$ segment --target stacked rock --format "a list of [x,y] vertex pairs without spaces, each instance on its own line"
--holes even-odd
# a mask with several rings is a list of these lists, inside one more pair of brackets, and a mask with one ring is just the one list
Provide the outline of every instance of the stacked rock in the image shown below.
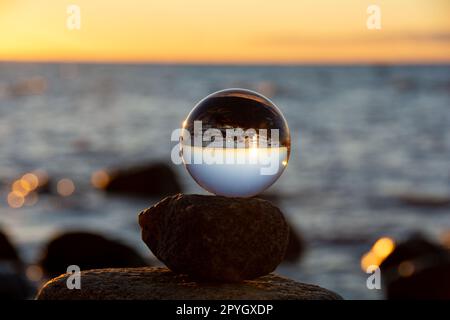
[[168,268],[147,267],[85,270],[81,272],[82,290],[67,290],[68,274],[62,275],[46,283],[37,296],[39,300],[70,299],[152,299],[182,300],[187,299],[205,300],[214,299],[248,299],[253,300],[266,299],[332,300],[341,299],[339,295],[317,286],[300,283],[270,273],[282,262],[289,242],[289,227],[280,210],[268,201],[255,198],[229,198],[218,196],[188,195],[179,194],[166,198],[139,214],[139,223],[142,229],[142,238],[157,258],[161,260]]
[[155,255],[159,259],[171,270],[177,273],[188,275],[196,279],[203,280],[225,282],[238,282],[244,280],[252,279],[266,275],[273,271],[283,260],[288,243],[289,235],[289,228],[280,210],[267,201],[255,198],[229,198],[218,196],[190,195],[179,194],[167,198],[139,214],[139,223],[142,229],[142,236],[143,240]]

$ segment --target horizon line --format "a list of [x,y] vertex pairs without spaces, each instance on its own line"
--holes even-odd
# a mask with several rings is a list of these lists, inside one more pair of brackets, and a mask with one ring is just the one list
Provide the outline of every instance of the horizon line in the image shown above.
[[281,66],[366,66],[417,66],[450,65],[450,60],[437,60],[429,61],[425,60],[409,61],[325,61],[321,62],[317,61],[258,61],[254,62],[248,61],[175,61],[141,60],[79,60],[39,59],[16,60],[12,59],[0,59],[0,63],[33,64],[82,64],[127,65],[142,65],[195,66]]

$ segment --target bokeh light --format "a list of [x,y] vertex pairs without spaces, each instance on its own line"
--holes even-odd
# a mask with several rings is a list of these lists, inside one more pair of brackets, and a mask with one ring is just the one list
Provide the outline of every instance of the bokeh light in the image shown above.
[[21,193],[14,191],[13,191],[9,193],[7,197],[7,201],[10,207],[13,208],[18,208],[22,207],[25,201],[24,197]]
[[38,202],[38,198],[37,189],[44,185],[48,182],[48,176],[46,172],[42,170],[37,170],[33,172],[25,173],[21,178],[14,180],[11,186],[11,191],[8,195],[7,198],[8,205],[12,208],[21,208],[24,204],[27,206],[33,206]]
[[407,277],[412,276],[415,270],[415,267],[413,263],[409,261],[403,261],[398,267],[398,274],[402,277]]
[[26,271],[26,275],[29,280],[33,282],[38,282],[42,280],[43,276],[43,272],[42,268],[38,265],[31,265],[27,267]]
[[67,197],[73,194],[75,190],[75,185],[71,179],[65,178],[60,180],[59,180],[57,184],[57,190],[58,194],[64,197]]
[[395,243],[392,239],[387,237],[383,237],[383,238],[378,239],[374,245],[373,246],[372,250],[376,256],[380,257],[380,258],[384,259],[393,251],[395,247]]
[[376,241],[372,247],[369,252],[365,253],[361,259],[361,268],[365,273],[370,266],[374,266],[379,267],[384,260],[392,253],[395,248],[395,241],[388,237],[382,237]]
[[23,197],[27,195],[30,190],[29,185],[28,186],[27,182],[24,182],[21,180],[15,180],[12,186],[12,191],[19,194],[23,196]]
[[107,186],[110,181],[110,177],[107,172],[103,170],[99,170],[99,171],[94,172],[91,177],[91,182],[94,187],[99,189],[103,189]]
[[29,185],[30,189],[31,190],[32,190],[36,189],[39,185],[39,180],[37,175],[33,173],[27,173],[22,176],[21,180]]

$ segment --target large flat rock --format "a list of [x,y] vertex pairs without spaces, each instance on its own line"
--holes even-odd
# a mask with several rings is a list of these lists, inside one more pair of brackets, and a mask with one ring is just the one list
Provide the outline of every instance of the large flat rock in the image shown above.
[[166,268],[143,267],[136,268],[100,269],[84,271],[81,274],[81,289],[68,289],[66,283],[69,275],[62,275],[49,281],[40,291],[37,297],[38,300],[64,300],[68,299],[97,300],[188,300],[237,300],[241,299],[258,300],[339,300],[340,296],[330,291],[314,285],[300,283],[272,274],[267,275],[254,280],[249,280],[238,283],[203,283],[195,282],[186,276],[173,273]]

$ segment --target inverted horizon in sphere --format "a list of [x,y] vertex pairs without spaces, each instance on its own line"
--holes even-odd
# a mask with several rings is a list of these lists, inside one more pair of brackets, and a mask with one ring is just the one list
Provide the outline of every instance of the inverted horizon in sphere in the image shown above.
[[[224,149],[200,148],[182,147],[185,153],[187,148],[191,148],[191,152],[192,158],[199,157],[198,153],[202,153],[203,163],[199,164],[191,163],[189,164],[185,163],[186,168],[197,183],[205,189],[212,193],[219,195],[233,197],[249,197],[257,195],[272,185],[281,175],[287,165],[288,157],[288,151],[286,147],[278,148],[272,148]],[[227,157],[234,160],[227,164]],[[223,159],[223,163],[217,163],[217,159]],[[217,155],[211,155],[212,150]]]
[[[184,132],[180,138],[181,156],[187,170],[195,181],[203,188],[210,192],[218,195],[234,197],[249,197],[259,194],[275,182],[283,172],[289,160],[290,148],[290,135],[287,123],[280,110],[269,99],[258,93],[244,89],[234,88],[219,91],[209,95],[198,103],[189,114],[183,125]],[[222,132],[226,133],[224,144]],[[190,133],[186,138],[185,133]],[[266,135],[270,131],[270,136]]]

